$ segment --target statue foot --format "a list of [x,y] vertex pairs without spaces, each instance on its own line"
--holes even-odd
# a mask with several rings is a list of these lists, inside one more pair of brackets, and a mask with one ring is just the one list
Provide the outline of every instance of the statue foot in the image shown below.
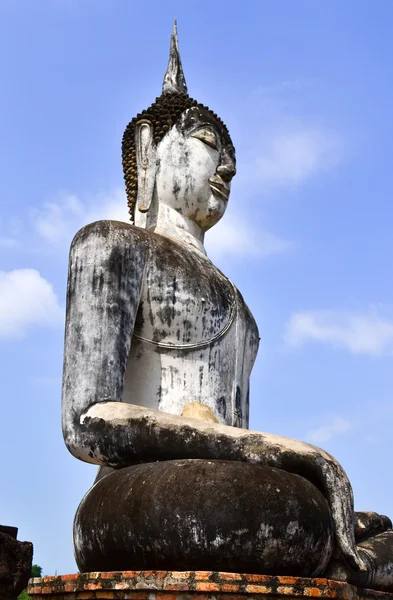
[[390,529],[360,543],[357,547],[359,554],[367,566],[367,571],[363,572],[355,571],[343,562],[339,560],[332,561],[325,572],[324,576],[331,579],[347,582],[360,587],[389,592],[393,592],[393,530]]
[[379,513],[368,511],[364,511],[360,512],[355,512],[355,537],[357,544],[380,533],[382,533],[392,528],[392,522],[387,516],[378,514]]

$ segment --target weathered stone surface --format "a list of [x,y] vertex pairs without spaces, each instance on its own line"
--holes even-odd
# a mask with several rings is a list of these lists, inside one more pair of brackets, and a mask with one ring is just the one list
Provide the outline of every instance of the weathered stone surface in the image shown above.
[[327,598],[339,600],[393,600],[392,594],[357,588],[348,584],[321,578],[306,578],[283,576],[267,576],[252,574],[203,571],[159,571],[148,570],[144,571],[109,572],[97,572],[30,579],[29,593],[34,600],[87,600],[91,599],[138,600],[252,600],[256,598],[271,600],[298,598]]
[[[275,435],[248,431],[249,379],[258,346],[258,328],[238,289],[207,259],[203,235],[223,217],[228,203],[231,181],[236,172],[235,152],[228,130],[217,115],[188,96],[181,65],[175,28],[171,44],[171,55],[162,95],[127,125],[122,144],[123,167],[129,208],[137,226],[111,221],[96,222],[79,231],[71,247],[68,284],[63,389],[63,428],[65,443],[74,457],[102,466],[96,487],[88,495],[77,517],[76,544],[83,568],[96,568],[105,555],[114,560],[118,542],[120,561],[144,509],[155,520],[155,497],[166,497],[162,482],[172,467],[169,460],[225,460],[226,477],[238,468],[251,475],[236,477],[250,493],[243,503],[253,520],[250,531],[266,522],[277,527],[278,537],[254,537],[249,551],[235,552],[238,568],[266,568],[271,572],[298,569],[301,559],[303,575],[334,556],[338,565],[331,564],[332,574],[361,585],[393,590],[393,559],[391,522],[377,515],[355,521],[352,487],[341,465],[326,452],[311,445]],[[326,499],[332,522],[335,544],[333,553],[330,530],[320,531],[320,548],[315,553],[315,564],[305,557],[312,544],[309,531],[319,531],[320,523],[313,510],[288,546],[292,526],[280,501],[273,508],[267,475],[257,495],[259,466],[266,474],[280,468],[283,479],[296,482],[300,476]],[[175,524],[157,546],[145,539],[140,554],[149,566],[180,565],[182,558],[175,544],[188,543],[193,561],[200,542],[193,539],[193,526],[181,523],[181,539],[172,544],[172,555],[163,553],[176,531]],[[225,521],[227,566],[236,562],[230,548],[242,514],[237,495],[227,496],[219,484],[215,503],[217,522]],[[189,495],[198,483],[178,482],[171,491],[184,488],[179,509],[188,510]],[[309,498],[304,491],[304,497],[295,494],[298,510],[302,512]],[[208,518],[203,502],[195,508],[198,519]],[[149,485],[137,477],[144,470],[153,472]],[[158,462],[155,466],[133,467],[137,464]],[[213,543],[209,545],[210,558],[215,560]],[[291,506],[292,496],[287,493],[286,506]],[[169,522],[174,517],[157,511]],[[122,568],[114,562],[103,568]],[[177,498],[167,497],[169,508]],[[223,498],[231,509],[225,514]],[[110,476],[111,468],[121,471]],[[261,508],[250,490],[260,499]]]
[[31,574],[33,547],[30,542],[21,542],[16,540],[17,528],[0,526],[0,600],[15,600],[17,597],[27,585],[29,578]]
[[83,442],[89,434],[80,428],[80,417],[96,402],[105,398],[148,407],[159,411],[180,415],[187,404],[198,402],[210,408],[221,424],[248,427],[248,396],[249,378],[258,347],[258,329],[242,297],[229,281],[202,254],[190,252],[169,239],[123,223],[107,221],[91,224],[80,231],[75,238],[70,253],[63,390],[63,428],[67,446],[81,458],[90,459],[83,451]]
[[100,480],[84,498],[77,512],[74,525],[74,542],[76,559],[80,571],[159,568],[174,569],[228,569],[268,574],[315,575],[322,573],[330,557],[333,545],[333,532],[329,508],[322,494],[304,478],[275,469],[231,461],[177,460],[133,466],[116,471]]

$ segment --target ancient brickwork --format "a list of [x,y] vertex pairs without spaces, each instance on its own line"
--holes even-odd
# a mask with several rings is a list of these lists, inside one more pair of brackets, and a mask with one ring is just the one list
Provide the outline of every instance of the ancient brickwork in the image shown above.
[[341,582],[320,578],[306,578],[204,571],[125,571],[121,572],[100,572],[38,578],[30,580],[29,593],[34,600],[87,600],[91,599],[154,600],[254,600],[258,598],[268,600],[303,598],[330,598],[338,600],[393,600],[393,594],[363,589]]

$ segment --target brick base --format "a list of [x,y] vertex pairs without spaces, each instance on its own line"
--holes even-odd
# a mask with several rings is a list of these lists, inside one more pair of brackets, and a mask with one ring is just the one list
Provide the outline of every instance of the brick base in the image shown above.
[[304,578],[285,576],[270,576],[221,572],[197,571],[176,572],[172,571],[121,571],[117,572],[99,572],[37,578],[30,579],[28,593],[35,600],[83,600],[96,599],[149,600],[255,600],[257,596],[259,600],[290,600],[295,598],[325,598],[341,600],[393,600],[393,594],[363,589],[341,582],[320,578]]

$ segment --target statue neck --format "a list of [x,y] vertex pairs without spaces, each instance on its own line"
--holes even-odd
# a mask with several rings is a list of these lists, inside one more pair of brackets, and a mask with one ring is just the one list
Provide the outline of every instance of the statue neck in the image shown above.
[[136,225],[144,228],[158,234],[174,240],[186,246],[191,246],[206,256],[206,251],[203,244],[204,240],[204,231],[194,222],[171,207],[157,202],[155,211],[152,206],[148,213],[142,215],[140,212],[136,219]]

